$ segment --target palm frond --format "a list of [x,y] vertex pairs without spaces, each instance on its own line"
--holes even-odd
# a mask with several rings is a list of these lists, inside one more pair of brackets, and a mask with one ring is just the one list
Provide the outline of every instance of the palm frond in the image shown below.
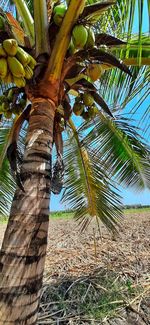
[[[111,51],[117,56],[125,62],[126,64],[136,66],[146,65],[150,65],[150,38],[148,34],[141,34],[140,39],[140,44],[139,42],[138,35],[134,35],[133,33],[132,37],[129,42],[125,44],[115,45],[115,44],[111,46]],[[135,59],[135,61],[132,60]]]
[[98,20],[102,13],[103,13],[110,7],[115,4],[115,1],[106,1],[104,2],[97,2],[90,5],[85,6],[85,7],[82,14],[81,14],[79,19],[81,22],[83,21],[87,23],[93,24],[94,23]]
[[17,11],[21,17],[21,18],[23,22],[25,31],[28,36],[29,36],[32,47],[33,46],[35,42],[34,27],[34,21],[29,9],[25,1],[21,0],[20,1],[16,0],[14,0],[15,5],[17,9]]
[[135,31],[134,27],[135,23],[135,18],[136,16],[136,21],[137,29],[139,36],[139,43],[140,41],[140,35],[142,32],[145,20],[149,21],[149,26],[150,28],[149,15],[149,3],[147,4],[142,0],[136,1],[138,0],[116,0],[116,4],[110,8],[110,10],[105,12],[105,15],[102,15],[100,21],[100,25],[103,30],[103,32],[108,32],[108,30],[110,34],[115,31],[116,35],[117,36],[128,33],[128,35],[127,39],[129,40]]
[[88,62],[93,62],[106,63],[118,68],[131,76],[131,73],[129,69],[121,60],[116,58],[113,54],[108,53],[108,52],[101,49],[93,48],[94,49],[85,50],[81,50],[77,52],[74,56],[79,62],[83,60],[90,61]]
[[[5,215],[5,216],[9,214],[10,209],[13,197],[16,187],[16,183],[13,177],[8,160],[6,156],[6,152],[8,147],[10,143],[10,139],[12,138],[13,126],[13,120],[9,120],[9,121],[1,123],[0,128],[0,215]],[[26,135],[27,125],[23,125],[23,127],[21,130],[18,142],[18,148],[20,152],[24,152],[24,140]]]
[[[116,108],[117,111],[132,117],[132,118],[136,119],[137,123],[143,130],[143,134],[145,133],[146,136],[149,136],[148,131],[148,124],[150,127],[149,114],[149,67],[145,66],[140,67],[136,66],[130,68],[132,74],[132,78],[130,78],[120,71],[115,69],[110,71],[105,72],[105,74],[101,77],[100,81],[100,85],[99,87],[101,96],[109,103],[109,106],[113,106],[115,112]],[[109,88],[112,91],[108,91]],[[145,105],[140,105],[143,103]]]
[[[139,191],[144,189],[146,187],[150,188],[150,171],[149,152],[149,148],[143,140],[137,131],[137,128],[131,125],[131,121],[120,119],[113,120],[103,115],[99,110],[98,116],[95,120],[95,125],[83,141],[86,145],[86,143],[95,150],[97,156],[99,154],[102,159],[104,164],[106,163],[110,177],[115,176],[120,184],[130,186]],[[93,126],[91,121],[91,126],[89,123],[89,128]],[[84,125],[81,129],[84,130]]]
[[[0,215],[4,215],[5,216],[9,214],[10,208],[12,202],[12,198],[14,194],[15,188],[15,182],[11,174],[9,164],[7,158],[3,159],[3,162],[0,169]],[[9,126],[4,126],[0,127],[0,155],[1,157],[1,153],[4,152],[4,148],[6,145],[9,133],[10,133],[10,129],[11,125]]]
[[[114,107],[118,107],[119,111],[125,109],[125,112],[134,115],[137,121],[137,116],[141,116],[137,124],[140,123],[140,126],[144,125],[144,132],[148,133],[149,107],[149,103],[148,99],[149,95],[149,73],[150,53],[150,45],[149,38],[147,34],[142,34],[141,43],[139,46],[138,42],[138,38],[135,34],[127,45],[123,45],[113,46],[109,49],[116,55],[122,59],[127,65],[131,65],[130,70],[132,75],[131,79],[121,71],[114,69],[109,70],[104,73],[100,80],[100,86],[99,86],[101,94],[110,105],[112,104]],[[145,108],[144,106],[144,110],[140,104],[145,103]],[[131,108],[130,110],[126,108],[129,103]],[[138,55],[140,51],[141,56]],[[108,91],[109,88],[112,91]]]
[[[83,144],[81,139],[79,135],[73,125],[73,133],[69,131],[68,135],[69,139],[66,142],[64,159],[65,171],[65,181],[64,186],[65,188],[63,193],[62,202],[67,202],[74,211],[75,209],[75,218],[77,218],[81,224],[82,230],[86,228],[86,227],[94,218],[98,221],[100,220],[104,223],[106,227],[114,231],[119,224],[120,217],[122,215],[120,207],[121,203],[120,197],[117,192],[113,183],[109,181],[103,167],[102,161],[94,155],[92,150],[88,150]],[[72,122],[70,125],[72,126]]]
[[111,35],[109,35],[105,33],[99,33],[95,35],[95,43],[97,46],[101,45],[105,45],[110,47],[113,46],[123,45],[127,43],[126,42]]

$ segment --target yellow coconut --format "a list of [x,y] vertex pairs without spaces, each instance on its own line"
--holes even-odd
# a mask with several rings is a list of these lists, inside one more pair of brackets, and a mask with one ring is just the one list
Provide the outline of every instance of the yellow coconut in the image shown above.
[[87,77],[88,76],[90,77],[92,81],[96,81],[97,80],[101,77],[104,72],[104,71],[101,64],[89,64],[88,68],[86,70]]
[[84,93],[83,96],[83,101],[86,107],[87,106],[92,106],[94,102],[94,100],[93,96],[88,93]]

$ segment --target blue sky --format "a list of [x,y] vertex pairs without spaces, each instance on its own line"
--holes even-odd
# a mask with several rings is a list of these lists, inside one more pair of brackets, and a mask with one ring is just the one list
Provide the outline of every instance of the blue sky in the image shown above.
[[[123,198],[123,204],[127,205],[138,204],[145,205],[149,205],[150,203],[150,191],[148,190],[146,190],[140,193],[136,193],[133,191],[126,189],[122,189],[122,193],[121,194]],[[64,205],[60,203],[61,195],[53,195],[52,193],[51,200],[51,206],[50,210],[53,211],[55,211],[67,209],[69,208],[68,205]]]
[[[134,190],[130,190],[125,188],[120,187],[122,198],[123,196],[123,202],[125,205],[136,204],[146,205],[150,204],[150,191],[148,190],[146,190],[142,192],[135,192]],[[63,205],[60,203],[61,195],[56,196],[52,194],[51,201],[51,211],[53,211],[66,209],[70,208],[66,205]],[[144,33],[149,31],[149,23],[147,11],[147,2],[148,1],[144,0],[144,6],[143,25],[143,29],[142,29]],[[134,33],[138,32],[138,9],[137,11],[138,5],[138,0],[137,0],[137,4],[136,8],[135,15],[133,30]],[[133,107],[136,102],[136,100],[135,98],[133,103],[132,101]],[[141,107],[141,112],[145,107],[145,105],[144,105],[142,106]],[[150,97],[149,100],[150,102]]]

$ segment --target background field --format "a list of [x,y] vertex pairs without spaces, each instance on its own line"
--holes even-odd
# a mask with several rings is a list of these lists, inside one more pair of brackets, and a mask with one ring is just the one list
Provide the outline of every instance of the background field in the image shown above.
[[[47,324],[72,324],[70,325],[91,324],[122,325],[141,325],[150,324],[150,235],[150,208],[130,209],[125,210],[125,217],[122,221],[122,226],[118,235],[111,235],[102,225],[100,234],[95,223],[93,221],[86,231],[81,234],[79,224],[72,218],[73,212],[56,212],[51,214],[49,228],[48,245],[44,281],[38,325]],[[6,225],[6,218],[2,218],[0,226],[0,244],[1,244]]]
[[[69,219],[73,218],[74,214],[74,212],[69,210],[65,210],[67,211],[61,211],[51,212],[50,214],[50,218],[55,219]],[[124,213],[124,214],[139,213],[147,212],[147,213],[149,212],[150,214],[150,207],[148,206],[144,207],[142,207],[134,208],[135,207],[129,208],[125,208],[123,209]],[[5,223],[7,223],[8,218],[4,216],[0,216],[0,224]]]

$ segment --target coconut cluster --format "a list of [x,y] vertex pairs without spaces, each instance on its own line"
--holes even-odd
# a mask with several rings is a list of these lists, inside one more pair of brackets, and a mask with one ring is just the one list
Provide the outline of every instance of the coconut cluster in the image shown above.
[[2,114],[5,118],[9,119],[11,118],[13,114],[18,115],[20,115],[26,106],[26,98],[23,93],[19,94],[16,93],[16,88],[14,87],[7,90],[0,96],[0,114]]
[[[71,55],[75,53],[79,50],[85,49],[84,50],[93,48],[95,45],[95,35],[92,27],[87,25],[80,24],[76,24],[73,28],[72,31],[71,40],[68,49],[69,54]],[[94,82],[100,78],[104,72],[105,71],[102,66],[102,65],[98,64],[94,63],[96,64],[89,64],[85,72],[86,75],[90,78],[92,82]],[[53,19],[54,23],[58,26],[61,26],[64,17],[67,10],[66,6],[64,4],[60,4],[60,5],[55,6],[53,12]],[[69,1],[66,2],[69,4]]]
[[35,59],[33,57],[20,47],[15,39],[5,39],[1,45],[0,43],[0,78],[5,84],[9,84],[11,83],[15,84],[19,88],[25,87],[26,83],[26,80],[32,79],[33,75],[33,71],[35,67],[36,63]]
[[80,116],[84,119],[87,120],[90,118],[94,118],[95,117],[98,110],[98,109],[95,104],[95,102],[93,96],[89,93],[83,93],[76,97],[73,107],[73,111],[75,115]]
[[[90,48],[94,47],[95,43],[95,36],[92,28],[87,26],[85,26],[82,24],[78,24],[76,25],[75,25],[72,31],[72,36],[71,41],[69,46],[69,50],[70,54],[74,53],[76,50],[85,48]],[[58,26],[61,26],[62,22],[63,19],[67,10],[66,6],[64,4],[60,4],[60,5],[55,6],[53,12],[53,19],[54,23]]]

